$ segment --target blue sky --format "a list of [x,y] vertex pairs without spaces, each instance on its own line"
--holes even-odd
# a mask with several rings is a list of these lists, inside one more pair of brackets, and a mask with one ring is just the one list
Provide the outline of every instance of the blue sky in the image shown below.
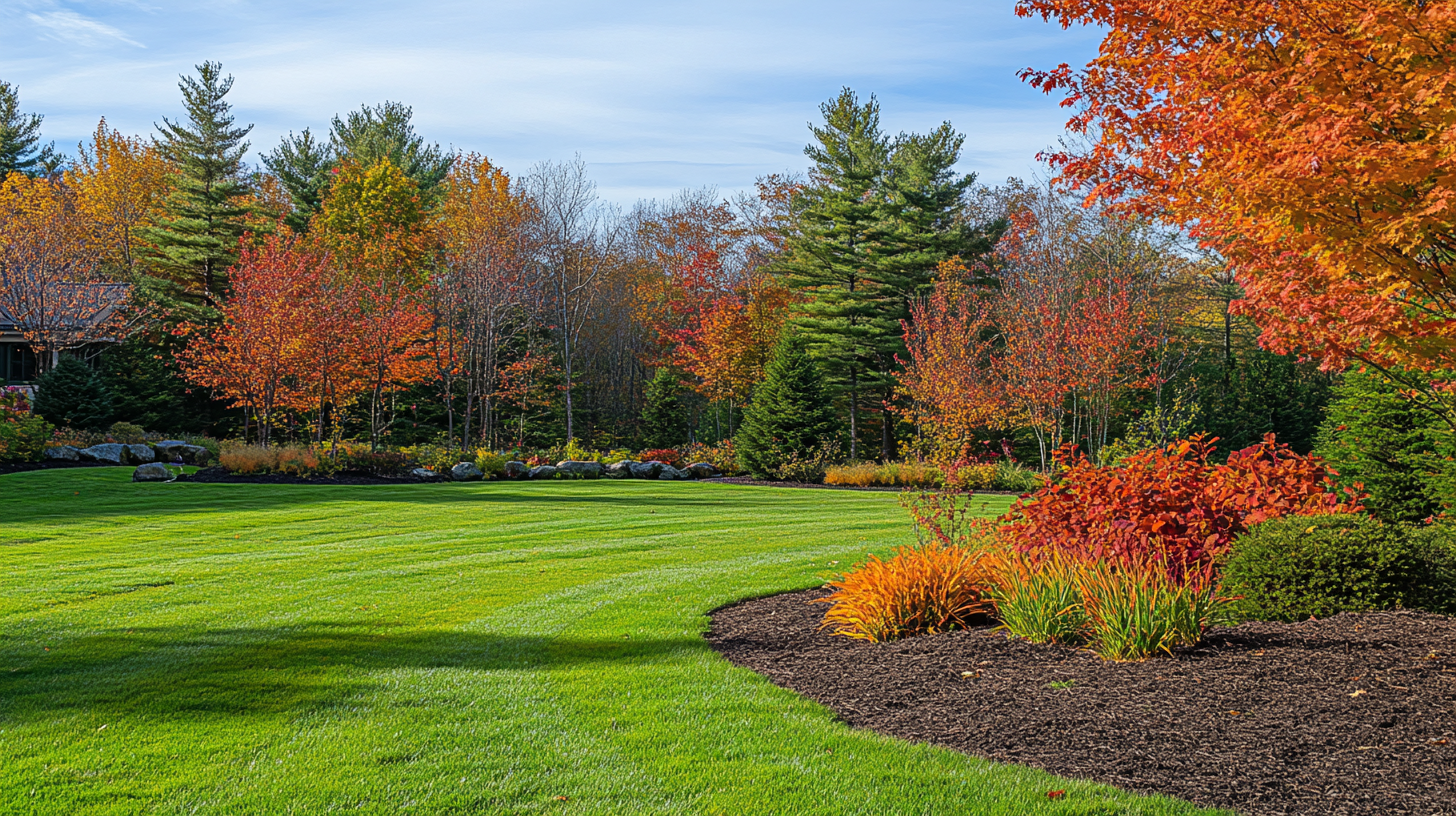
[[45,114],[44,134],[70,153],[102,117],[127,133],[151,133],[154,121],[182,114],[176,76],[204,59],[219,60],[237,79],[230,99],[241,123],[254,123],[253,154],[270,149],[290,130],[325,130],[333,114],[389,99],[412,105],[418,130],[441,145],[484,153],[514,173],[538,161],[582,155],[605,197],[625,204],[639,198],[664,197],[683,187],[715,186],[725,193],[749,187],[763,173],[803,170],[808,121],[818,118],[817,105],[846,85],[880,97],[886,131],[926,130],[947,119],[968,135],[962,168],[991,183],[1036,172],[1035,154],[1059,137],[1067,113],[1015,77],[1020,68],[1084,63],[1095,54],[1097,34],[1014,17],[1014,0],[787,1],[590,3],[568,0],[517,2],[422,0],[413,3],[276,0],[4,0],[0,5],[0,78],[20,86],[22,109]]

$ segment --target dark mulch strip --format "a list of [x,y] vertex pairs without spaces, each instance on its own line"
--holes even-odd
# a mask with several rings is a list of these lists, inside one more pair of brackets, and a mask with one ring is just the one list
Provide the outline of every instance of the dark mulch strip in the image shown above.
[[302,477],[284,474],[248,475],[230,473],[218,465],[199,470],[192,474],[178,477],[177,481],[208,483],[280,484],[293,485],[339,485],[416,484],[425,481],[412,476],[392,477],[382,477],[374,474],[345,472],[329,477]]
[[95,462],[55,460],[47,460],[39,462],[11,463],[0,463],[0,475],[12,473],[26,472],[38,470],[60,469],[84,467],[108,467],[104,464]]
[[812,590],[744,602],[716,611],[708,639],[725,657],[832,708],[849,725],[1141,792],[1153,792],[1249,814],[1456,814],[1456,619],[1411,611],[1352,614],[1294,624],[1254,623],[1211,631],[1204,645],[1141,663],[1107,663],[1087,651],[1022,642],[985,628],[877,645],[817,632],[825,606],[805,603],[828,592]]

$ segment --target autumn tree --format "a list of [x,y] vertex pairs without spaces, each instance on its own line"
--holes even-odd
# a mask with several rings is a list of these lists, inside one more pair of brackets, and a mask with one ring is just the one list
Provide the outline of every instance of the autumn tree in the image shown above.
[[244,139],[253,126],[235,127],[230,105],[224,100],[233,85],[232,76],[223,77],[220,63],[205,62],[197,66],[198,76],[180,78],[187,121],[163,120],[156,148],[171,165],[173,188],[164,200],[164,212],[154,225],[137,230],[139,236],[155,248],[151,265],[162,275],[182,285],[189,296],[216,307],[226,292],[225,272],[237,256],[238,243],[244,231],[247,212],[241,201],[249,193],[241,163],[249,145]]
[[1240,308],[1263,326],[1263,343],[1273,350],[1305,350],[1333,368],[1351,360],[1395,374],[1401,367],[1438,374],[1406,380],[1415,396],[1456,424],[1456,407],[1444,393],[1442,372],[1456,368],[1456,179],[1452,135],[1456,119],[1456,5],[1375,0],[1173,4],[1143,0],[1020,0],[1018,14],[1105,29],[1098,56],[1081,72],[1066,66],[1024,73],[1028,80],[1076,109],[1069,128],[1091,136],[1085,149],[1059,151],[1050,157],[1064,182],[1127,211],[1154,215],[1181,226],[1226,257],[1244,291]]
[[94,224],[98,234],[102,262],[125,273],[137,272],[137,264],[151,249],[138,237],[141,230],[154,225],[169,189],[170,168],[155,145],[140,138],[127,136],[108,127],[104,117],[98,124],[90,145],[79,145],[77,162],[65,172],[66,183],[75,191],[78,207]]
[[0,313],[4,313],[38,354],[43,368],[54,366],[62,352],[113,336],[120,328],[119,308],[126,297],[126,287],[109,279],[101,270],[95,225],[79,207],[75,194],[63,181],[29,177],[16,172],[0,183]]

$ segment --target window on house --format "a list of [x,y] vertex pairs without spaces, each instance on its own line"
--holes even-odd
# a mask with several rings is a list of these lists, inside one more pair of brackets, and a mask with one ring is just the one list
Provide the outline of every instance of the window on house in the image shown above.
[[6,383],[15,384],[32,382],[36,379],[38,368],[38,356],[25,344],[7,343],[0,346],[0,377]]

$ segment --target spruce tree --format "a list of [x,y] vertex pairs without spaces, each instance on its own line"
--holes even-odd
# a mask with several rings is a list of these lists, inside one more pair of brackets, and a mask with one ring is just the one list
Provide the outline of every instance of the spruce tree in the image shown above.
[[103,428],[110,424],[112,417],[112,406],[110,396],[101,378],[87,365],[77,358],[68,356],[61,359],[59,363],[37,380],[34,412],[57,426],[94,430]]
[[685,388],[677,373],[665,366],[657,369],[654,378],[648,383],[645,394],[646,400],[642,416],[643,428],[643,447],[651,449],[673,448],[689,441],[689,425],[686,406],[682,398]]
[[294,231],[301,234],[308,231],[312,217],[320,209],[330,183],[330,172],[335,164],[335,156],[331,146],[315,139],[307,128],[298,137],[290,133],[274,151],[261,157],[264,163],[289,193],[294,208],[283,220]]
[[427,144],[416,132],[412,124],[412,109],[400,103],[387,101],[374,107],[365,106],[340,118],[336,116],[332,121],[331,147],[336,157],[352,159],[365,166],[370,166],[385,158],[415,181],[426,198],[432,198],[448,174],[455,157],[435,144]]
[[735,445],[741,466],[758,478],[771,477],[790,456],[807,457],[834,437],[836,424],[833,409],[826,398],[822,373],[808,353],[808,339],[790,329],[780,341],[766,370],[765,381],[758,386],[735,438]]
[[859,407],[865,388],[875,386],[872,375],[886,325],[876,319],[879,310],[866,271],[871,262],[871,240],[881,215],[876,197],[891,147],[879,126],[879,103],[873,96],[862,105],[853,90],[845,88],[836,99],[820,105],[825,125],[810,127],[815,140],[804,151],[813,160],[812,183],[803,191],[796,232],[788,237],[782,266],[792,286],[809,297],[793,323],[820,364],[833,392],[846,400],[849,417],[851,458],[858,457]]
[[221,75],[221,63],[207,62],[197,66],[198,78],[182,76],[180,84],[187,115],[187,122],[162,121],[157,146],[174,167],[174,188],[165,201],[165,213],[154,226],[138,232],[156,247],[154,265],[162,275],[180,284],[188,295],[215,306],[226,291],[225,271],[235,262],[248,211],[244,198],[249,192],[241,161],[249,146],[243,139],[253,126],[235,127],[229,104],[223,99],[232,87],[233,77]]
[[39,146],[42,116],[38,114],[25,114],[20,111],[18,87],[0,80],[0,181],[15,171],[34,177],[38,175],[49,174],[63,158],[54,151],[54,144]]

